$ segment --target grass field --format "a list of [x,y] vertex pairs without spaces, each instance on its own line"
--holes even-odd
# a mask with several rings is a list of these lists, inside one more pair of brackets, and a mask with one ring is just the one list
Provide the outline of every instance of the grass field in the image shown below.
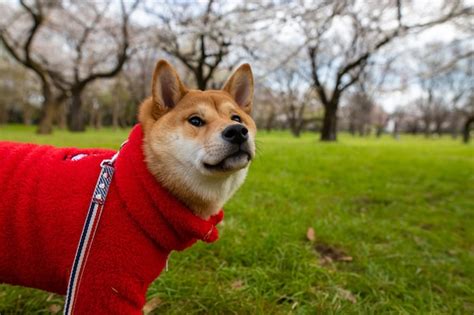
[[[199,244],[183,253],[173,253],[168,272],[164,272],[148,291],[148,310],[161,314],[474,314],[474,146],[449,139],[429,139],[402,136],[401,140],[368,138],[364,139],[341,136],[339,143],[325,144],[316,141],[315,134],[306,134],[297,140],[286,133],[259,134],[259,152],[244,186],[226,206],[226,218],[220,229],[221,239],[213,245]],[[116,148],[127,135],[126,131],[90,131],[84,134],[57,132],[52,136],[35,136],[31,127],[0,127],[0,140],[12,140],[85,147],[94,146]],[[0,314],[23,314],[57,312],[63,297],[30,289],[0,285]]]

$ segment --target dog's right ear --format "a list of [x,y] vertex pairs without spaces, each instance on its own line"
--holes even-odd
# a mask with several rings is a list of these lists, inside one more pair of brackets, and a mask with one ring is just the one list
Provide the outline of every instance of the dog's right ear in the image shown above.
[[182,83],[175,69],[165,60],[159,60],[154,71],[152,83],[152,94],[153,108],[151,113],[154,119],[157,119],[177,104],[188,91]]
[[254,86],[253,76],[251,68],[249,64],[243,64],[234,72],[224,85],[223,90],[227,92],[232,96],[235,101],[247,114],[251,114],[253,100]]

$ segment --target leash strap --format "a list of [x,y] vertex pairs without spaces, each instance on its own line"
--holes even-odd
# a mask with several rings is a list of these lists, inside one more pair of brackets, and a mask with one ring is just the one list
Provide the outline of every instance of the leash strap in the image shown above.
[[109,160],[103,160],[101,163],[101,171],[99,176],[92,196],[91,201],[86,217],[74,260],[70,275],[65,302],[64,311],[64,315],[72,315],[75,301],[87,260],[101,216],[114,172],[114,164],[119,152],[118,152]]

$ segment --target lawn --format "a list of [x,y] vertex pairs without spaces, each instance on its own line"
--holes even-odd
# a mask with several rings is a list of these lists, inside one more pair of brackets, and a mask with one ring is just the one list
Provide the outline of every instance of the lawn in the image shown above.
[[[398,142],[388,137],[363,139],[342,135],[338,143],[324,144],[317,141],[315,134],[304,134],[299,140],[285,133],[275,132],[258,136],[258,156],[252,166],[246,183],[226,207],[226,218],[220,229],[221,239],[215,244],[199,244],[184,252],[172,254],[168,270],[148,290],[148,309],[157,314],[447,314],[474,314],[474,147],[447,138],[437,139],[403,136]],[[0,128],[0,139],[85,147],[94,146],[117,148],[128,132],[107,130],[75,134],[57,131],[53,136],[36,136],[31,128],[10,126]],[[0,314],[15,314],[57,312],[62,304],[62,297],[36,290],[0,285]]]

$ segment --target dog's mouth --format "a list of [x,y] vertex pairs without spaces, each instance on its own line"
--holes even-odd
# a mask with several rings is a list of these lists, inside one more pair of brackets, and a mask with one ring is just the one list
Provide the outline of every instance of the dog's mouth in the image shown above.
[[215,172],[222,172],[235,171],[246,167],[251,160],[251,154],[245,150],[239,148],[239,150],[227,156],[219,162],[217,164],[213,164],[203,163],[204,166],[207,170]]

